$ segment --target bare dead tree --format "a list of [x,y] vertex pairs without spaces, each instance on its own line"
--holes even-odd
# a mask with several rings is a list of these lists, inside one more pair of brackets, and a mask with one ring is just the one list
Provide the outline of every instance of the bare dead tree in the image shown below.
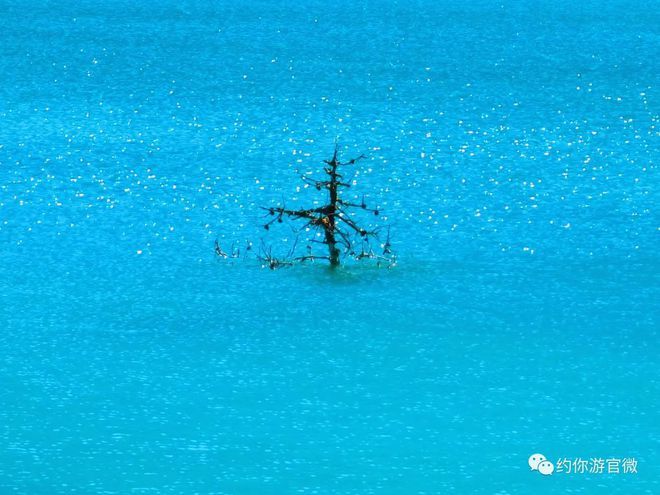
[[[345,162],[340,162],[338,156],[338,148],[336,144],[332,159],[323,161],[328,166],[324,167],[325,179],[315,179],[301,174],[301,179],[307,184],[314,186],[317,191],[327,190],[327,203],[321,207],[302,209],[289,209],[284,206],[262,208],[273,218],[263,226],[267,231],[273,223],[282,223],[284,218],[304,222],[303,228],[322,233],[322,241],[311,238],[307,248],[307,255],[295,256],[297,241],[284,259],[274,257],[270,248],[262,247],[259,259],[272,269],[293,264],[293,263],[320,260],[327,260],[332,268],[339,266],[343,255],[347,255],[359,260],[367,258],[376,259],[380,265],[382,260],[390,266],[394,265],[394,257],[392,253],[388,229],[386,242],[382,246],[382,254],[375,254],[370,242],[378,238],[378,229],[369,230],[358,225],[351,214],[354,209],[366,211],[378,216],[380,210],[367,207],[363,196],[360,204],[342,199],[340,191],[351,186],[340,172],[342,167],[350,166],[367,157],[363,155]],[[320,243],[327,245],[327,256],[312,254],[312,243]],[[355,248],[359,245],[359,250]]]

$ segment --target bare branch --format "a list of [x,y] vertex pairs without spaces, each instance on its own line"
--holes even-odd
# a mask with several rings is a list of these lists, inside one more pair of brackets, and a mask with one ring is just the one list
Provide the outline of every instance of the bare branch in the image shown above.
[[347,162],[343,162],[339,165],[350,165],[354,164],[360,160],[368,158],[363,154],[359,156],[350,160]]
[[351,218],[346,215],[338,215],[338,218],[342,221],[361,236],[364,237],[371,235],[375,235],[375,232],[371,232],[358,226]]
[[214,248],[216,255],[222,257],[222,258],[226,258],[229,256],[220,248],[217,238],[214,243]]

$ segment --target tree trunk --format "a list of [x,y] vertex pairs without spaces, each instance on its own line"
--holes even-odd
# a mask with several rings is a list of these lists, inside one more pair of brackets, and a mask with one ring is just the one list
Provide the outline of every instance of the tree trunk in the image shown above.
[[330,200],[328,217],[325,226],[325,239],[328,246],[330,263],[331,267],[337,267],[340,263],[339,259],[340,251],[336,246],[335,229],[335,215],[337,210],[338,192],[338,179],[337,168],[338,164],[337,157],[337,148],[336,146],[333,158],[330,164],[331,168],[329,173],[330,177],[329,192]]
[[330,223],[325,227],[325,240],[328,246],[329,252],[329,259],[331,267],[336,267],[340,265],[339,257],[340,253],[336,246],[336,240],[334,234],[334,218],[328,222]]

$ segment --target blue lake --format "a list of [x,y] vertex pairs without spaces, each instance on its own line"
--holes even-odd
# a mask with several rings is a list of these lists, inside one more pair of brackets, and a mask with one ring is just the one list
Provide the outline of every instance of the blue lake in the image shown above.
[[[659,351],[660,281],[658,163],[660,144],[660,7],[654,2],[483,1],[247,2],[37,2],[0,0],[0,494],[217,494],[230,495],[349,494],[652,494],[660,492]],[[343,158],[367,155],[353,167],[345,198],[379,207],[380,215],[355,215],[362,224],[389,227],[398,265],[390,269],[352,262],[334,271],[319,263],[271,271],[254,259],[220,259],[213,253],[216,238],[222,247],[266,244],[285,255],[295,236],[287,223],[264,230],[264,205],[319,205],[323,195],[299,181],[298,173],[320,173],[337,140]],[[567,472],[558,460],[621,460],[621,472]],[[549,477],[529,469],[528,457],[542,452],[556,467]],[[636,472],[624,472],[623,459],[636,461]]]

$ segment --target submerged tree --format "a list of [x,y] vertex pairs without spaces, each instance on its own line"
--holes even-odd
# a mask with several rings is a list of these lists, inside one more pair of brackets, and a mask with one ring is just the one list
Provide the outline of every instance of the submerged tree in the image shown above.
[[[273,223],[282,223],[284,218],[304,222],[303,228],[321,234],[322,240],[311,238],[307,247],[307,255],[295,256],[297,241],[284,259],[279,259],[272,256],[272,250],[262,245],[260,259],[272,269],[279,267],[312,260],[327,260],[332,268],[340,265],[342,257],[349,256],[359,260],[367,258],[383,261],[392,266],[395,260],[391,250],[388,229],[386,241],[381,246],[383,254],[375,254],[370,242],[378,239],[378,229],[369,230],[358,225],[351,215],[353,209],[359,209],[379,216],[379,209],[369,208],[365,203],[363,195],[360,204],[342,199],[340,192],[342,188],[350,188],[351,184],[345,180],[340,171],[342,167],[353,165],[366,157],[362,155],[345,162],[340,162],[338,158],[338,149],[336,145],[332,160],[325,160],[324,174],[328,177],[322,180],[301,175],[301,179],[307,184],[314,186],[318,191],[327,190],[327,203],[319,207],[304,209],[289,209],[284,206],[262,208],[273,218],[263,226],[267,231]],[[324,244],[327,249],[327,255],[312,255],[312,243]],[[359,243],[359,250],[355,249]]]

